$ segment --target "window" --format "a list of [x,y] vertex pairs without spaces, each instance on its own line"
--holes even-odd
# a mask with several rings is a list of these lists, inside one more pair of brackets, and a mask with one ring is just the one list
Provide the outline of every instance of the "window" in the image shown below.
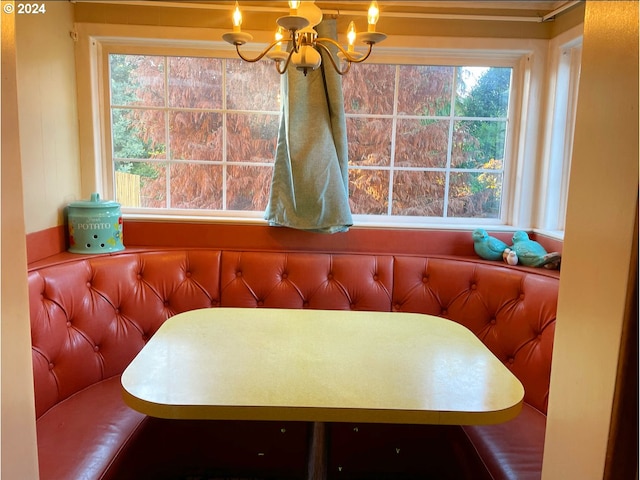
[[547,126],[545,151],[544,155],[545,181],[541,187],[544,191],[540,197],[544,200],[541,219],[538,223],[541,231],[561,238],[564,231],[570,169],[572,156],[579,82],[581,65],[582,37],[574,32],[569,33],[551,41],[551,63],[553,67],[550,83],[546,125]]
[[382,65],[364,64],[353,70],[343,80],[349,144],[350,179],[350,197],[354,214],[459,218],[500,218],[504,177],[505,148],[512,68],[432,66],[416,65]]
[[111,54],[109,58],[110,80],[112,157],[115,180],[116,199],[125,207],[164,209],[261,211],[266,208],[279,120],[278,92],[280,76],[265,63],[247,65],[240,60],[226,60],[215,58],[182,57]]
[[[125,207],[167,212],[194,211],[209,214],[227,211],[262,213],[267,205],[278,129],[280,77],[269,62],[246,63],[238,59],[109,53],[109,110],[111,170],[114,176],[115,198]],[[365,63],[353,68],[343,79],[349,150],[350,201],[353,214],[372,218],[487,219],[496,223],[502,223],[506,175],[510,101],[512,94],[513,68],[487,66],[397,65]]]

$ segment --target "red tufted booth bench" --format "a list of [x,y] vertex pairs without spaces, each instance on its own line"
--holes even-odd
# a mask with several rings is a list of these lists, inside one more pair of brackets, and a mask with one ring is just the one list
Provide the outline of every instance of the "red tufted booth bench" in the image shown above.
[[501,425],[473,426],[358,425],[331,424],[328,460],[328,478],[422,478],[519,479],[540,478],[558,287],[558,276],[541,270],[515,268],[496,263],[468,259],[310,253],[241,252],[197,249],[130,252],[99,256],[80,256],[29,271],[30,309],[40,475],[42,480],[176,478],[225,475],[277,478],[304,478],[309,426],[301,423],[164,420],[145,416],[127,407],[122,401],[119,380],[121,372],[168,317],[190,309],[214,307],[266,307],[374,310],[423,313],[446,317],[470,328],[525,385],[525,404],[519,417]]

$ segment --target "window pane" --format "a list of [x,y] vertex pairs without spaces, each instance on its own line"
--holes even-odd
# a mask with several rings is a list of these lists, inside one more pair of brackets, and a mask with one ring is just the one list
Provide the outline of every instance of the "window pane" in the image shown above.
[[273,163],[275,154],[279,124],[279,116],[262,114],[234,114],[228,113],[227,118],[227,161]]
[[228,167],[227,180],[227,209],[233,210],[252,211],[265,211],[269,197],[269,191],[273,171],[272,167],[244,166],[234,165]]
[[166,195],[165,163],[137,162],[118,162],[116,165],[115,179],[116,191],[116,200],[124,206],[130,207],[161,208],[165,207]]
[[389,171],[381,170],[357,169],[349,169],[349,185],[350,203],[353,214],[386,215],[388,212],[389,184]]
[[177,57],[169,57],[168,62],[168,101],[171,107],[222,109],[222,60],[209,58]]
[[454,123],[454,138],[452,154],[452,166],[458,168],[490,168],[485,166],[486,163],[496,159],[501,161],[504,157],[504,153],[506,136],[506,122],[498,121],[460,121]]
[[491,173],[452,173],[449,191],[449,199],[448,216],[453,217],[482,218],[499,218],[500,210],[502,187],[502,175]]
[[398,115],[450,116],[454,68],[443,66],[422,66],[406,65],[400,67],[398,95]]
[[418,216],[432,216],[439,217],[443,216],[444,204],[445,174],[441,172],[401,171],[395,173],[393,191],[393,204],[392,211],[393,215]]
[[392,65],[372,64],[360,64],[350,69],[348,73],[342,77],[342,85],[345,109],[346,114],[384,114],[389,115],[393,113],[395,78],[396,67]]
[[170,135],[171,159],[222,161],[223,132],[222,125],[223,121],[221,113],[182,111],[170,113]]
[[111,54],[109,58],[110,66],[111,105],[164,106],[164,57],[135,55],[123,55]]
[[458,82],[456,108],[456,115],[470,117],[481,117],[498,118],[507,116],[510,91],[511,75],[511,68],[459,67],[458,72]]
[[227,108],[235,110],[274,111],[279,111],[280,77],[272,62],[262,61],[254,63],[248,63],[238,59],[228,59],[226,65],[227,77],[226,81],[227,97]]
[[188,209],[222,209],[222,167],[217,165],[196,164],[186,163],[172,164],[170,169],[171,175],[170,189],[171,195],[171,204],[172,208]]
[[386,166],[390,165],[392,131],[393,125],[392,119],[370,118],[347,118],[348,157],[350,165],[382,165]]
[[117,159],[152,158],[166,158],[166,147],[164,143],[165,118],[163,110],[117,109],[112,109],[112,141],[113,157]]
[[166,208],[166,163],[136,162],[118,162],[116,165],[115,180],[116,190],[116,200],[122,204],[122,206],[147,208]]
[[413,119],[397,120],[395,163],[398,166],[425,167],[437,167],[442,168],[446,167],[449,131],[449,120]]

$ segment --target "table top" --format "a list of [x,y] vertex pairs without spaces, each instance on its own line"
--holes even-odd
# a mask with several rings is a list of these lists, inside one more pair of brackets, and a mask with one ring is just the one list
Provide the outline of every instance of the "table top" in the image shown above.
[[440,317],[407,313],[250,308],[213,308],[184,312],[167,320],[122,374],[123,397],[129,406],[149,415],[165,418],[371,422],[429,424],[487,424],[507,421],[520,413],[524,390],[517,378],[464,326]]

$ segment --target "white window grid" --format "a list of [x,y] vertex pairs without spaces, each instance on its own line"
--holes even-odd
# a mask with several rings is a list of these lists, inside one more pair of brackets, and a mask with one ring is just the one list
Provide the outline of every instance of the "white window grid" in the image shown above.
[[[505,166],[511,161],[507,156],[507,148],[505,144],[505,157],[502,169],[482,169],[460,168],[452,167],[452,156],[453,150],[452,146],[455,122],[462,121],[505,122],[507,133],[510,125],[509,115],[502,117],[470,117],[456,115],[454,106],[457,94],[457,75],[454,74],[450,96],[449,116],[426,116],[399,114],[397,110],[400,80],[400,68],[403,64],[394,64],[395,72],[393,114],[361,114],[347,113],[346,118],[381,119],[390,119],[392,123],[392,131],[390,151],[390,162],[388,166],[374,165],[350,165],[348,169],[383,171],[389,171],[389,199],[386,216],[395,218],[400,217],[392,214],[393,204],[394,178],[395,173],[403,171],[426,172],[436,172],[443,173],[445,179],[443,217],[435,217],[441,220],[468,221],[468,217],[456,219],[448,216],[450,179],[452,173],[484,173],[501,175],[503,179],[503,185],[506,181],[505,174]],[[445,120],[449,122],[447,155],[446,166],[442,167],[416,167],[395,165],[397,122],[401,120]],[[369,217],[374,218],[384,218],[384,216],[368,215],[361,215],[357,218]],[[502,195],[500,212],[502,212],[506,197]],[[513,94],[511,94],[507,104],[511,105]],[[504,143],[509,143],[508,133]],[[461,67],[466,65],[450,65],[454,67]],[[422,217],[421,221],[425,218],[433,219],[434,217]],[[473,220],[487,221],[487,219],[475,219]],[[482,65],[489,68],[494,65]]]

